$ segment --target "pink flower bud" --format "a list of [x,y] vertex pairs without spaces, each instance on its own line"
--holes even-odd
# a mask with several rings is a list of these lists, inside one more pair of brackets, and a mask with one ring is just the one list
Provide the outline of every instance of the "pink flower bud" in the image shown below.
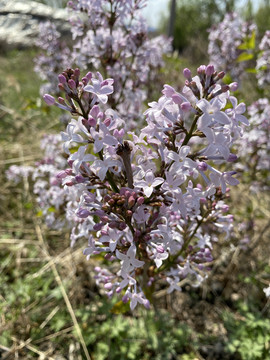
[[72,175],[73,171],[71,168],[69,168],[65,170],[66,174],[68,175]]
[[197,166],[199,170],[204,171],[206,171],[208,167],[206,163],[202,161],[203,162],[199,162]]
[[76,174],[75,179],[77,183],[81,183],[85,182],[85,178],[81,175],[77,175]]
[[218,79],[220,79],[224,78],[225,74],[225,72],[223,71],[219,72],[217,75]]
[[87,122],[89,126],[94,127],[96,126],[97,122],[94,118],[90,117],[92,118],[89,118]]
[[89,82],[92,78],[92,73],[90,72],[88,72],[85,76],[88,80]]
[[66,83],[66,78],[63,74],[59,74],[58,77],[59,83],[64,84]]
[[199,74],[203,74],[201,75],[205,74],[206,66],[204,65],[200,65],[197,69],[197,73]]
[[228,212],[229,210],[229,206],[224,204],[221,208],[222,212]]
[[86,209],[80,208],[76,213],[76,215],[80,218],[87,218],[90,214],[90,212]]
[[236,154],[230,153],[230,154],[227,160],[229,162],[233,162],[237,160],[238,158]]
[[236,82],[234,82],[229,85],[231,91],[233,91],[233,92],[237,90],[238,88],[238,83]]
[[50,181],[50,185],[52,186],[59,185],[59,179],[55,178],[52,178]]
[[208,76],[212,76],[215,70],[213,65],[209,64],[209,66],[208,64],[205,70],[205,74]]
[[127,210],[127,213],[126,211],[127,216],[131,217],[133,213],[131,210]]
[[[104,286],[105,289],[107,290],[111,290],[113,286],[113,284],[111,283],[106,283]],[[110,258],[110,254],[106,254],[104,258],[106,258],[107,255],[108,259]]]
[[55,104],[55,98],[52,96],[48,94],[45,94],[43,97],[43,98],[46,103],[46,104],[50,106]]
[[130,196],[128,200],[128,204],[129,208],[133,207],[134,203],[135,205],[135,200],[133,196]]
[[158,245],[156,249],[158,253],[159,253],[163,254],[165,251],[163,247],[164,246]]
[[88,84],[88,79],[85,77],[82,78],[82,83],[84,86]]
[[58,97],[58,102],[63,105],[66,105],[65,99],[62,97]]
[[67,181],[67,183],[66,181],[64,185],[69,186],[70,187],[74,185],[74,182],[72,181]]
[[63,170],[59,172],[56,176],[56,178],[61,179],[65,178],[68,174],[67,174],[65,170]]
[[105,126],[109,127],[108,126],[110,125],[111,121],[111,119],[110,118],[106,118],[104,121]]
[[191,80],[191,76],[192,74],[190,70],[191,69],[186,68],[183,70],[183,74],[185,78],[189,80],[190,78]]
[[221,87],[221,91],[224,93],[230,90],[230,86],[228,85],[224,85]]
[[101,230],[102,226],[103,228],[103,223],[98,223],[93,226],[93,230],[97,231]]
[[190,111],[192,107],[192,105],[188,102],[183,102],[180,106],[183,111]]
[[122,298],[122,302],[125,303],[126,303],[130,300],[129,299],[128,295],[125,294]]
[[76,84],[74,80],[73,79],[69,79],[68,82],[69,87],[74,90],[75,88],[76,90]]
[[79,68],[76,68],[74,71],[74,76],[77,78],[79,78],[80,74],[80,72]]
[[140,205],[144,203],[144,197],[139,197],[137,200],[137,204]]
[[127,225],[123,222],[120,222],[118,226],[119,231],[120,230],[124,230],[125,229]]

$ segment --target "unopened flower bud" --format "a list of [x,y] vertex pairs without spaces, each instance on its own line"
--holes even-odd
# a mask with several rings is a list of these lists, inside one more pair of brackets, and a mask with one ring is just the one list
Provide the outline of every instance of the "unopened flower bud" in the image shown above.
[[120,230],[124,230],[125,229],[127,225],[123,222],[120,222],[118,226],[119,231]]
[[237,160],[238,158],[236,154],[230,153],[230,154],[227,160],[229,162],[233,162]]
[[89,118],[87,122],[89,126],[94,127],[96,126],[97,122],[94,118],[90,117],[92,118]]
[[111,119],[110,118],[106,118],[104,121],[104,125],[108,127],[110,125],[111,121]]
[[75,88],[76,90],[76,84],[74,80],[73,79],[69,79],[68,82],[69,87],[74,90]]
[[113,222],[109,223],[109,227],[112,229],[113,229],[117,228],[118,224],[116,221],[111,221]]
[[238,88],[238,83],[236,82],[234,82],[229,85],[231,91],[233,91],[233,92],[237,90]]
[[58,102],[63,105],[66,105],[65,99],[62,97],[58,97]]
[[222,92],[224,93],[230,90],[230,86],[228,85],[223,85],[221,88]]
[[197,68],[197,73],[200,75],[204,75],[205,74],[206,66],[204,65],[202,65]]
[[81,175],[77,175],[76,174],[75,179],[77,182],[78,183],[84,183],[85,182],[85,178]]
[[197,166],[199,170],[204,171],[206,171],[208,167],[206,163],[202,161],[203,162],[199,162]]
[[66,181],[64,185],[69,186],[70,187],[74,185],[74,182],[72,181],[67,181],[67,183]]
[[88,82],[92,79],[92,74],[93,73],[89,72],[85,75],[85,78],[87,78]]
[[125,294],[122,298],[122,302],[125,303],[127,303],[129,300],[129,298],[127,294]]
[[103,223],[98,223],[93,226],[93,230],[97,231],[101,230],[102,226],[103,228]]
[[77,78],[79,78],[80,74],[80,72],[79,68],[76,68],[74,71],[74,76]]
[[144,197],[139,197],[137,200],[137,204],[140,205],[142,205],[144,202]]
[[127,216],[130,217],[132,216],[133,212],[131,210],[127,210],[126,213]]
[[130,196],[128,200],[128,204],[129,208],[133,207],[134,203],[135,205],[135,200],[133,196]]
[[225,72],[223,71],[219,72],[217,75],[218,79],[220,79],[224,78],[225,74]]
[[52,96],[48,94],[45,94],[43,97],[43,98],[46,103],[46,104],[50,106],[55,104],[55,98]]
[[67,174],[65,170],[63,170],[59,172],[56,176],[56,178],[61,179],[65,178],[68,174]]
[[192,107],[192,105],[188,102],[183,102],[180,106],[183,111],[189,111]]
[[66,83],[66,78],[63,74],[59,74],[58,77],[59,83],[64,84]]
[[164,246],[158,245],[156,249],[158,253],[159,253],[163,254],[165,251],[163,247]]
[[186,79],[190,80],[191,78],[192,73],[191,73],[190,69],[186,68],[183,70],[183,74]]
[[206,66],[205,72],[206,76],[212,76],[215,70],[213,65],[210,64]]
[[80,218],[87,218],[90,214],[90,212],[86,209],[80,208],[82,209],[79,209],[76,213],[76,215]]

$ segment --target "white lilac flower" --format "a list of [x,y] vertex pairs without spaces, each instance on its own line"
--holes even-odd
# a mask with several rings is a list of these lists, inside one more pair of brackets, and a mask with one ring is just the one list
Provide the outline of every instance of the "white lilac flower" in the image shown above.
[[136,256],[136,247],[135,245],[131,245],[128,250],[126,254],[121,253],[119,250],[116,250],[116,255],[119,260],[121,260],[121,276],[125,276],[129,273],[135,268],[138,268],[143,266],[145,262],[143,261],[138,260],[135,256]]
[[135,182],[135,186],[138,188],[143,188],[144,194],[148,197],[150,197],[155,187],[163,183],[164,181],[164,179],[160,177],[155,177],[152,171],[151,170],[147,170],[144,176],[145,180],[139,180]]

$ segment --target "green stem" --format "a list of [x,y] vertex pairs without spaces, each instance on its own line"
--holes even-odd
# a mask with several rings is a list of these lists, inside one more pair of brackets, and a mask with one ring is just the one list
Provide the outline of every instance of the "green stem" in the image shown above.
[[186,135],[182,144],[182,146],[187,145],[190,139],[193,135],[193,132],[195,128],[200,115],[196,115],[194,119],[190,129],[188,133]]

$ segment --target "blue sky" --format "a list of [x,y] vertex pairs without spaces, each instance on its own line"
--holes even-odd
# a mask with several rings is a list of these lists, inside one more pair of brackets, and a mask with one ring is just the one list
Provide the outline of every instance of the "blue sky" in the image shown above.
[[[147,20],[148,23],[150,27],[157,27],[159,21],[163,12],[168,13],[169,6],[170,0],[148,0],[148,4],[146,8],[143,9],[143,14]],[[247,2],[247,0],[241,0],[237,3],[239,7],[244,6]],[[254,7],[258,7],[260,1],[256,0],[257,1],[253,0],[252,2]]]
[[163,12],[167,13],[168,11],[168,4],[171,0],[148,0],[148,4],[146,8],[143,9],[143,13],[148,22],[149,26],[153,27],[157,26]]

